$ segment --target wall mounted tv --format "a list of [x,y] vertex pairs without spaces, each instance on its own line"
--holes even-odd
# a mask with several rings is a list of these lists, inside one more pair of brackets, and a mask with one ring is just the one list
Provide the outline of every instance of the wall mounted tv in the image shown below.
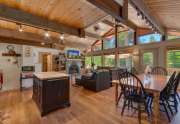
[[80,51],[78,50],[67,50],[67,56],[70,58],[74,58],[78,56],[80,56]]

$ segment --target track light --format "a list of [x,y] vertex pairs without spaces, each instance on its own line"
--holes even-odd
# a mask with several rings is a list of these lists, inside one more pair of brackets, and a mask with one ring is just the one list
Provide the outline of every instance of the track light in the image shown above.
[[19,32],[23,32],[22,26],[23,25],[19,24],[19,29],[18,27]]
[[60,37],[61,40],[64,40],[64,34],[61,34]]
[[50,36],[50,35],[47,30],[44,35],[45,35],[45,37],[49,38]]

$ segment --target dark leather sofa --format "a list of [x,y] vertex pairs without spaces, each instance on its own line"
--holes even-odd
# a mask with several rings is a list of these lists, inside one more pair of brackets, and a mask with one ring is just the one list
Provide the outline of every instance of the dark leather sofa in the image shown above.
[[92,76],[82,76],[81,83],[84,88],[98,92],[99,91],[100,91],[110,88],[111,84],[110,79],[110,75],[108,70],[98,70],[94,72],[93,72]]

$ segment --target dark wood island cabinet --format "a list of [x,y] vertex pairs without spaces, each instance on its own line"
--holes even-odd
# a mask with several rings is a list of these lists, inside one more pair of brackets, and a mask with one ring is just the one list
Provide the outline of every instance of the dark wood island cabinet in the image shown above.
[[38,73],[34,74],[33,93],[33,99],[36,103],[40,111],[42,116],[43,116],[47,114],[52,111],[56,110],[56,109],[70,106],[70,95],[69,77],[67,74],[56,72],[40,72],[42,73]]

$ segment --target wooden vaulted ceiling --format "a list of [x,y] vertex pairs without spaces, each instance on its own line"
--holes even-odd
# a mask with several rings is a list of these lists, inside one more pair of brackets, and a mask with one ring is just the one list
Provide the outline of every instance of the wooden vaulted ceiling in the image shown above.
[[169,29],[175,29],[180,30],[180,22],[179,24],[180,16],[180,0],[144,0],[145,3],[148,7],[151,13],[153,13],[153,16],[160,21],[163,26]]
[[20,9],[29,13],[43,17],[47,18],[47,19],[51,20],[67,25],[78,28],[83,28],[87,27],[98,20],[99,19],[100,19],[106,15],[104,12],[97,8],[93,6],[85,0],[1,0],[0,3],[7,5],[14,8]]
[[[0,5],[4,5],[24,12],[29,13],[36,16],[41,17],[50,21],[56,22],[58,24],[62,24],[66,26],[70,27],[74,30],[75,29],[83,29],[85,32],[86,38],[81,38],[77,36],[74,36],[70,34],[65,34],[65,45],[68,45],[68,41],[71,46],[79,46],[76,44],[80,44],[79,47],[83,48],[83,49],[91,45],[95,41],[112,29],[114,25],[115,20],[100,8],[88,2],[93,0],[0,0]],[[180,0],[137,0],[139,1],[143,1],[149,9],[151,14],[159,21],[160,21],[163,27],[173,29],[180,29],[180,22],[179,24],[180,17],[179,13],[180,13],[179,7],[180,7]],[[148,28],[148,25],[145,24],[145,21],[137,17],[137,12],[129,2],[128,11],[128,21],[132,22],[130,27],[138,27]],[[45,30],[29,26],[22,25],[24,32],[31,33],[43,36]],[[10,29],[18,31],[18,25],[15,23],[0,20],[0,28]],[[58,40],[59,36],[59,32],[49,31],[50,35],[56,39],[51,40]],[[115,0],[118,4],[122,6],[124,0]],[[4,9],[0,9],[0,11]],[[1,16],[4,15],[0,14]],[[17,15],[12,15],[15,16]],[[133,26],[132,25],[133,22]],[[127,31],[127,27],[126,28]]]

